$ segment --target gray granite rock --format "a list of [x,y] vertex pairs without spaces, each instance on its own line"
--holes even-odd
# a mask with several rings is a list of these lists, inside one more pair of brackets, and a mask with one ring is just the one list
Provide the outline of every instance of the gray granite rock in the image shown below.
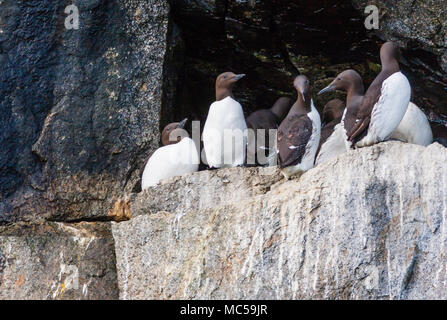
[[80,223],[74,224],[52,223],[22,223],[0,227],[0,299],[34,299],[79,299],[83,300],[106,299],[118,299],[118,290],[115,260],[114,242],[111,236],[110,223]]
[[[145,214],[112,226],[116,247],[118,279],[121,299],[446,299],[447,263],[445,257],[445,247],[447,243],[447,150],[438,144],[423,147],[395,142],[387,142],[368,148],[351,151],[307,172],[299,179],[278,182],[274,175],[270,188],[237,201],[221,202],[209,197],[209,202],[185,212],[176,212],[173,207],[155,214],[149,210]],[[237,194],[241,189],[237,183],[230,183],[220,190],[221,194]],[[173,182],[172,189],[184,190],[186,196],[191,186]],[[211,176],[216,175],[232,174],[231,170],[220,170],[207,173]],[[205,200],[208,190],[205,185],[202,193]]]
[[375,1],[361,0],[351,0],[359,10],[364,11],[365,7],[370,4],[376,5],[380,11],[379,28],[379,32],[386,37],[394,39],[411,46],[417,44],[422,48],[428,52],[434,53],[438,58],[438,62],[441,66],[444,73],[447,73],[447,62],[445,58],[447,54],[447,6],[442,1],[432,0],[402,0],[398,1],[382,0]]
[[139,215],[156,213],[160,211],[166,211],[175,212],[180,214],[192,210],[199,210],[216,207],[216,206],[227,203],[237,203],[260,194],[265,194],[274,183],[278,182],[281,178],[276,167],[266,168],[261,167],[255,168],[243,168],[239,167],[226,170],[204,171],[198,172],[193,174],[170,178],[164,181],[160,185],[148,189],[138,194],[134,195],[123,205],[128,211],[128,216],[134,217]]

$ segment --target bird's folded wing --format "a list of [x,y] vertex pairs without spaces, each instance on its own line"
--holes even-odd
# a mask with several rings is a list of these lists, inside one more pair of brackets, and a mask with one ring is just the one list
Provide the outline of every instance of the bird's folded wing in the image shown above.
[[278,143],[279,159],[281,167],[286,167],[300,164],[306,151],[306,148],[312,134],[312,122],[307,115],[301,115],[285,119],[286,123],[281,125],[280,129],[278,131]]

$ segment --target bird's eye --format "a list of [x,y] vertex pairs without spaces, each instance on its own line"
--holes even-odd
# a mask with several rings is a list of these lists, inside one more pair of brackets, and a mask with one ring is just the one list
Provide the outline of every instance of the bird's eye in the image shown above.
[[340,78],[336,79],[340,81],[342,79]]

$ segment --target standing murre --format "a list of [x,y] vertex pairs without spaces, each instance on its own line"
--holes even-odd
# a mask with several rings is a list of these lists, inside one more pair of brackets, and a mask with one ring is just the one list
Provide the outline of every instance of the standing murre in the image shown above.
[[247,128],[243,112],[242,107],[234,98],[232,90],[236,82],[245,76],[244,74],[237,75],[231,72],[226,72],[217,76],[216,83],[216,101],[211,104],[207,118],[203,130],[202,137],[207,161],[210,168],[220,168],[241,166],[244,164],[246,151],[246,132]]
[[[290,110],[293,104],[293,100],[287,97],[280,97],[270,109],[264,109],[258,110],[250,114],[246,119],[247,128],[253,130],[253,132],[247,136],[247,164],[253,164],[264,165],[269,164],[263,160],[268,161],[272,150],[275,157],[275,147],[270,145],[270,130],[277,130],[279,126]],[[264,136],[264,141],[258,140],[258,136]],[[265,156],[266,150],[269,155]],[[264,160],[260,155],[264,155]],[[276,141],[276,135],[274,137]]]
[[[345,70],[338,75],[330,85],[320,91],[319,94],[335,90],[343,90],[347,92],[346,107],[341,123],[343,138],[348,150],[352,147],[352,142],[347,140],[347,133],[355,126],[358,112],[361,106],[364,95],[364,88],[361,76],[354,70]],[[389,138],[400,141],[425,146],[431,144],[433,140],[433,136],[429,121],[424,113],[414,103],[409,102],[407,109],[404,116],[395,130],[394,130]]]
[[313,103],[310,92],[310,82],[306,76],[300,75],[294,79],[294,86],[298,94],[297,100],[289,112],[287,116],[282,122],[278,130],[277,139],[277,148],[279,164],[283,175],[287,179],[294,175],[302,173],[310,169],[314,166],[315,156],[319,145],[321,130],[321,121],[320,116]]
[[332,158],[346,152],[346,148],[342,131],[343,129],[341,123],[342,117],[344,113],[345,105],[340,99],[333,99],[326,104],[323,111],[323,125],[322,125],[320,142],[315,163],[317,165],[327,161]]
[[382,70],[367,90],[357,114],[354,127],[348,133],[348,140],[353,142],[356,147],[365,147],[388,139],[404,117],[411,97],[411,87],[407,78],[401,73],[398,61],[399,53],[399,48],[394,42],[387,42],[382,45],[380,52],[380,57]]
[[162,143],[163,147],[157,149],[149,159],[143,172],[142,179],[142,191],[158,184],[160,180],[189,173],[197,172],[200,161],[197,148],[193,140],[186,136],[184,136],[185,132],[180,131],[185,125],[188,119],[185,119],[179,123],[172,123],[167,125],[162,132]]
[[337,75],[335,79],[326,87],[319,92],[318,95],[328,92],[338,90],[346,91],[347,95],[346,100],[346,107],[343,113],[339,129],[341,136],[336,136],[341,138],[348,151],[352,146],[352,142],[348,140],[348,136],[347,133],[353,128],[356,123],[357,115],[359,109],[362,103],[364,96],[364,88],[363,81],[359,73],[354,70],[350,69],[344,71]]

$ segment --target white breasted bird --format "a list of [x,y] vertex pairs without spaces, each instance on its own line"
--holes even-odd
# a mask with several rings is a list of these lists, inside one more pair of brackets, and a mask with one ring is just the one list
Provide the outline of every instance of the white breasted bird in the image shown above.
[[399,48],[394,42],[387,42],[381,46],[380,55],[382,70],[370,86],[366,92],[356,118],[354,127],[348,133],[348,140],[353,142],[356,147],[365,147],[388,139],[399,125],[405,114],[411,98],[411,87],[407,78],[401,73],[398,60],[399,54]]
[[235,100],[232,90],[236,83],[246,75],[242,74],[235,74],[231,72],[226,72],[219,75],[216,80],[216,101],[211,104],[202,135],[205,153],[208,164],[211,168],[220,168],[242,166],[245,160],[247,139],[246,134],[247,127],[242,108],[239,102]]
[[197,172],[200,161],[197,148],[193,140],[188,137],[186,131],[182,130],[187,122],[187,118],[179,123],[172,123],[167,125],[162,132],[162,147],[156,150],[149,159],[145,167],[142,177],[142,190],[152,187],[157,185],[161,180],[190,173]]

